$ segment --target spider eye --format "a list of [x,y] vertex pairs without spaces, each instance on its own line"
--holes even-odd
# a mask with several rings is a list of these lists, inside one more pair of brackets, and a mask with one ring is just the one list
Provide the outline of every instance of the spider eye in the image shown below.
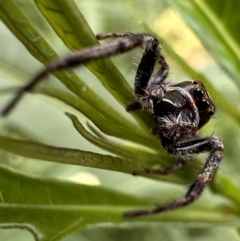
[[191,82],[195,85],[198,85],[198,81],[197,80],[193,80],[193,82]]
[[214,110],[210,110],[209,113],[210,116],[214,115]]
[[200,103],[200,108],[202,109],[206,109],[210,106],[210,102],[206,99],[202,99]]
[[203,97],[205,93],[203,89],[202,88],[198,88],[194,90],[194,95],[195,97],[200,99],[201,98]]

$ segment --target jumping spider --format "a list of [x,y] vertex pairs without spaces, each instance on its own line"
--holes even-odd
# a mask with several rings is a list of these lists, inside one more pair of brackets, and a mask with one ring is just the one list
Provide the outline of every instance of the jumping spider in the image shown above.
[[[221,139],[217,137],[200,138],[195,135],[197,131],[207,123],[214,114],[215,107],[207,91],[202,83],[197,80],[187,81],[174,85],[165,81],[169,71],[169,67],[164,57],[161,52],[161,46],[158,40],[153,36],[146,34],[138,34],[128,32],[124,33],[115,33],[101,34],[97,35],[97,39],[101,40],[109,38],[118,38],[118,40],[109,45],[88,48],[56,60],[49,64],[27,84],[19,90],[14,98],[3,111],[2,115],[7,115],[27,91],[31,91],[33,87],[51,72],[55,70],[76,66],[90,61],[120,54],[139,46],[143,49],[143,55],[137,69],[134,86],[134,92],[137,99],[126,107],[126,111],[133,111],[139,109],[146,109],[153,113],[155,124],[151,131],[158,136],[163,147],[169,154],[182,158],[177,163],[164,170],[156,170],[148,169],[135,173],[138,174],[158,174],[167,175],[180,168],[190,160],[189,156],[204,152],[209,152],[209,155],[201,173],[200,173],[183,198],[162,206],[158,206],[150,210],[139,210],[127,212],[123,215],[126,217],[133,217],[163,212],[185,206],[195,201],[201,194],[208,183],[212,180],[213,176],[216,171],[223,156],[224,148]],[[153,70],[156,63],[160,66],[159,70],[153,76]]]

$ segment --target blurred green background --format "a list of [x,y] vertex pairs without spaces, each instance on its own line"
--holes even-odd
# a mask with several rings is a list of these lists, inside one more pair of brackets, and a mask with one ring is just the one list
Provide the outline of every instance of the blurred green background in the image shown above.
[[[193,68],[210,79],[211,83],[222,95],[211,95],[214,101],[224,97],[232,104],[238,117],[240,104],[238,87],[239,83],[238,79],[233,79],[233,75],[226,73],[220,61],[205,48],[197,35],[190,28],[181,15],[172,1],[146,0],[120,1],[76,0],[75,2],[87,21],[94,33],[126,31],[139,32],[145,32],[144,24],[148,26],[154,33],[160,35],[174,50],[178,54]],[[105,170],[42,161],[13,155],[2,151],[0,153],[1,165],[8,166],[31,176],[69,180],[76,183],[105,187],[110,189],[142,198],[149,198],[161,203],[183,196],[187,186],[158,181]],[[7,135],[19,138],[26,138],[46,144],[62,147],[73,148],[100,153],[107,153],[90,143],[80,136],[64,113],[65,111],[74,112],[71,108],[60,102],[37,94],[25,96],[19,105],[8,118],[0,120],[1,135]],[[167,240],[240,240],[239,233],[235,226],[214,224],[206,225],[188,224],[186,227],[184,222],[163,222],[161,226],[152,224],[148,226],[134,227],[123,225],[115,226],[110,223],[89,226],[88,228],[65,237],[63,241],[81,240],[85,241],[96,240]],[[0,89],[4,90],[9,87],[20,86],[32,77],[42,66],[13,35],[1,21],[0,26],[1,39],[0,52]],[[239,186],[240,176],[239,148],[240,143],[238,122],[223,109],[217,106],[217,113],[208,125],[201,130],[201,136],[209,136],[214,135],[222,137],[225,147],[225,155],[219,171],[230,178]],[[70,52],[52,29],[31,0],[16,0],[14,1],[60,56]],[[132,87],[133,85],[134,75],[140,56],[140,51],[134,51],[112,59]],[[75,72],[85,81],[86,85],[98,92],[103,98],[121,111],[125,110],[114,100],[97,79],[86,67],[76,68]],[[195,77],[184,72],[174,58],[165,51],[164,53],[171,68],[168,81],[176,83]],[[34,240],[29,232],[17,229],[11,230],[1,229],[0,234],[0,240],[25,240],[23,241]],[[206,203],[225,205],[229,204],[228,200],[218,195],[214,195],[207,189],[195,207],[200,207]],[[235,17],[234,9],[237,13],[239,8],[232,8],[232,1],[211,1],[223,5],[222,18],[226,23],[231,23],[231,18]],[[0,110],[14,94],[2,91],[0,95]],[[51,75],[44,83],[61,89],[65,88]],[[197,26],[202,24],[191,19],[193,28],[202,32]],[[240,47],[240,36],[234,36],[236,42]],[[82,122],[87,121],[84,116],[78,115]],[[199,168],[197,167],[191,171],[197,175]],[[240,7],[240,1],[234,1],[236,5]],[[202,155],[201,160],[205,161],[206,155]],[[202,1],[192,1],[197,4]],[[213,36],[206,35],[205,39]],[[232,21],[238,22],[239,18]],[[51,240],[57,240],[56,236]],[[213,42],[218,40],[212,38]]]

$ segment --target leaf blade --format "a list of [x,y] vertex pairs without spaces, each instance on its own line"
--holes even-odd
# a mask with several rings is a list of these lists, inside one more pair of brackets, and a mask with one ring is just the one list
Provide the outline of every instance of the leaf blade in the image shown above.
[[[168,3],[175,8],[180,12],[182,16],[197,34],[201,40],[204,45],[208,50],[214,57],[220,66],[229,74],[236,85],[240,88],[240,83],[238,80],[240,73],[239,67],[240,63],[240,54],[239,56],[240,48],[240,36],[238,31],[240,18],[236,11],[233,10],[239,8],[239,1],[229,1],[221,0],[217,3],[214,1],[207,1],[205,0],[201,1],[197,0],[191,1],[179,1],[167,0]],[[232,5],[230,8],[234,11],[228,11],[229,16],[224,18],[222,17],[228,5]]]

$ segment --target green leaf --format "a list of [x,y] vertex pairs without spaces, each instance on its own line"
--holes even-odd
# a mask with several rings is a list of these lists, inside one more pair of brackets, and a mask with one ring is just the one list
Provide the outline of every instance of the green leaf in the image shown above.
[[19,155],[32,158],[46,160],[55,162],[68,164],[85,166],[110,170],[116,170],[130,173],[143,167],[129,160],[109,155],[105,155],[91,152],[74,149],[65,148],[61,148],[52,146],[45,145],[28,141],[24,141],[6,137],[0,136],[0,145],[3,150]]
[[[0,187],[1,194],[0,211],[0,227],[5,228],[18,228],[27,230],[31,232],[35,238],[35,240],[44,241],[50,240],[54,241],[62,239],[65,236],[79,229],[95,223],[113,223],[112,228],[117,227],[117,223],[128,223],[127,227],[138,227],[139,224],[129,223],[131,220],[127,220],[122,217],[123,212],[137,206],[149,206],[151,202],[143,200],[119,193],[99,187],[76,184],[69,182],[63,182],[59,180],[53,180],[26,176],[14,170],[0,167],[0,174],[1,178]],[[238,226],[238,219],[231,215],[225,216],[213,210],[208,210],[208,215],[204,215],[204,210],[201,211],[201,217],[199,211],[190,211],[179,217],[178,221],[184,221],[189,223],[196,221],[206,223],[216,223],[229,224]],[[157,217],[138,219],[142,227],[148,226],[150,221],[156,225],[161,225],[160,221],[172,221],[176,218],[170,213],[165,215],[161,215]],[[196,220],[196,214],[199,219]],[[31,220],[30,225],[28,220]]]
[[[155,159],[156,163],[159,158],[160,157],[164,158],[164,155],[159,154],[158,156],[157,156],[146,151],[143,151],[139,150],[139,147],[133,148],[135,147],[130,147],[125,143],[122,144],[109,139],[105,138],[101,135],[99,137],[101,138],[98,138],[93,135],[85,129],[81,123],[77,118],[77,117],[69,113],[65,113],[71,120],[76,130],[85,138],[89,141],[97,146],[110,152],[126,158],[131,160],[138,159],[138,163],[140,164],[142,159],[146,159],[147,160],[151,159],[153,162]],[[145,168],[142,166],[143,167],[138,166],[140,167],[135,166],[134,168]],[[118,137],[122,137],[120,133]],[[131,138],[128,139],[131,140]]]
[[[33,234],[36,240],[58,240],[70,233],[91,224],[101,222],[108,222],[113,220],[118,221],[122,220],[122,211],[129,205],[143,205],[149,203],[126,195],[117,193],[103,188],[77,184],[69,182],[64,182],[57,180],[52,180],[41,178],[34,178],[24,175],[12,170],[0,167],[1,184],[0,185],[1,196],[0,211],[0,227],[6,227],[26,229]],[[30,225],[28,220],[32,220]]]
[[187,1],[175,0],[165,0],[170,4],[176,8],[180,12],[182,16],[197,34],[201,41],[207,49],[214,57],[215,59],[230,76],[236,85],[240,88],[240,81],[238,81],[240,74],[240,38],[239,27],[240,17],[236,9],[239,9],[240,4],[239,0],[232,0],[228,1],[222,0],[218,1],[198,0]]

